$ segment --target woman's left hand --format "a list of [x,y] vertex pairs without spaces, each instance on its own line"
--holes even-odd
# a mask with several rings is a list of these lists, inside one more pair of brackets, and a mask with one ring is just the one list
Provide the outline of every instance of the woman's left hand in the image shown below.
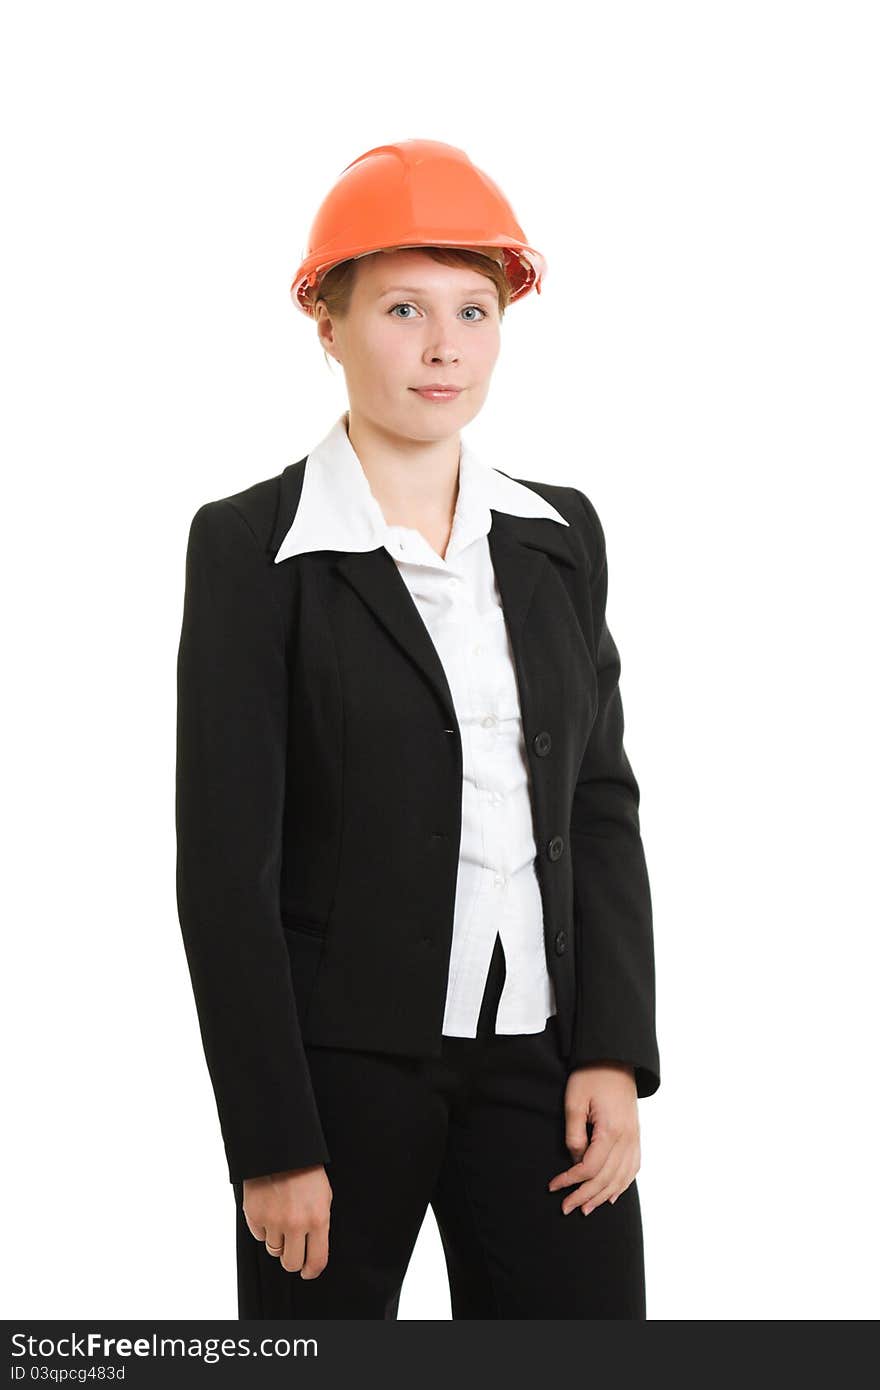
[[[550,1180],[548,1191],[578,1184],[576,1191],[567,1194],[562,1204],[563,1213],[567,1215],[578,1206],[586,1214],[607,1200],[612,1203],[632,1182],[640,1167],[640,1132],[637,1094],[633,1068],[622,1063],[606,1062],[574,1069],[567,1080],[565,1098],[566,1146],[576,1162]],[[591,1139],[587,1144],[586,1123],[592,1124]]]

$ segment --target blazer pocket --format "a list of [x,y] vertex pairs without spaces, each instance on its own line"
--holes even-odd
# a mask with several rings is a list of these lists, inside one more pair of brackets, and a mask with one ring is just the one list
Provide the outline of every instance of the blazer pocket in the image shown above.
[[299,918],[282,912],[282,923],[290,961],[291,973],[301,1027],[305,1021],[321,961],[326,937],[326,924],[309,919]]

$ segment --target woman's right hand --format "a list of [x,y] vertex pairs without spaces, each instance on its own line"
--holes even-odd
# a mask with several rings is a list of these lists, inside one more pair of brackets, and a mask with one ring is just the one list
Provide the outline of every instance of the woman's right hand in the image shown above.
[[268,1252],[281,1260],[282,1267],[291,1272],[300,1272],[302,1278],[315,1278],[325,1269],[328,1259],[330,1214],[332,1191],[323,1163],[303,1168],[243,1180],[243,1210],[249,1229],[257,1240],[266,1244]]

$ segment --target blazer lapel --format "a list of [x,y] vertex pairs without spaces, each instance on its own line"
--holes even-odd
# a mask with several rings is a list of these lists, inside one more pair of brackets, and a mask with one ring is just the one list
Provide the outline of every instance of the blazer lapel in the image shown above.
[[390,554],[383,547],[367,552],[344,552],[337,555],[333,567],[356,591],[380,622],[430,682],[442,704],[451,728],[456,724],[454,705],[442,662],[414,601]]
[[572,568],[577,562],[568,538],[569,528],[564,528],[556,521],[546,518],[523,517],[493,510],[493,523],[488,535],[489,546],[508,627],[512,635],[521,633],[538,582],[552,569],[548,556]]
[[[493,523],[488,535],[489,545],[510,636],[522,699],[527,702],[532,687],[529,654],[524,628],[535,590],[545,574],[553,569],[549,556],[572,567],[577,563],[562,527],[551,519],[521,517],[493,511]],[[441,702],[452,729],[456,724],[455,707],[441,660],[414,601],[391,555],[383,547],[373,551],[338,554],[333,566],[355,590],[431,684]]]
[[[556,561],[572,568],[578,563],[569,536],[571,529],[549,518],[525,517],[493,509],[488,541],[512,645],[525,721],[529,720],[531,693],[534,687],[530,649],[524,629],[535,591]],[[445,671],[424,621],[391,555],[382,547],[366,552],[333,552],[332,568],[351,586],[430,683],[442,705],[450,728],[457,728],[455,708]],[[278,511],[270,543],[273,558],[290,526],[301,495],[305,464],[305,458],[283,470]]]
[[[573,568],[577,563],[568,539],[571,530],[548,518],[527,518],[493,511],[493,523],[488,539],[512,650],[525,736],[536,722],[544,723],[544,711],[539,709],[541,688],[547,686],[546,667],[541,665],[548,645],[553,646],[558,628],[553,624],[553,604],[547,598],[546,606],[535,608],[534,600],[546,578],[555,576],[554,560]],[[528,618],[533,609],[539,613],[539,631],[528,630]],[[548,701],[560,697],[560,692],[554,688],[544,692]],[[539,668],[545,671],[545,679],[541,682]]]

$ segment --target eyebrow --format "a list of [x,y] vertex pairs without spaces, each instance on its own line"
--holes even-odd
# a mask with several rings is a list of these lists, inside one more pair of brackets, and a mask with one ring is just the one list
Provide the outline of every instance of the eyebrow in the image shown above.
[[[403,286],[392,286],[381,292],[379,297],[383,297],[388,294],[395,293],[404,293],[420,295],[427,293],[423,287]],[[498,294],[495,289],[490,287],[482,288],[465,291],[464,297],[478,297],[484,295],[489,295],[494,297]]]

